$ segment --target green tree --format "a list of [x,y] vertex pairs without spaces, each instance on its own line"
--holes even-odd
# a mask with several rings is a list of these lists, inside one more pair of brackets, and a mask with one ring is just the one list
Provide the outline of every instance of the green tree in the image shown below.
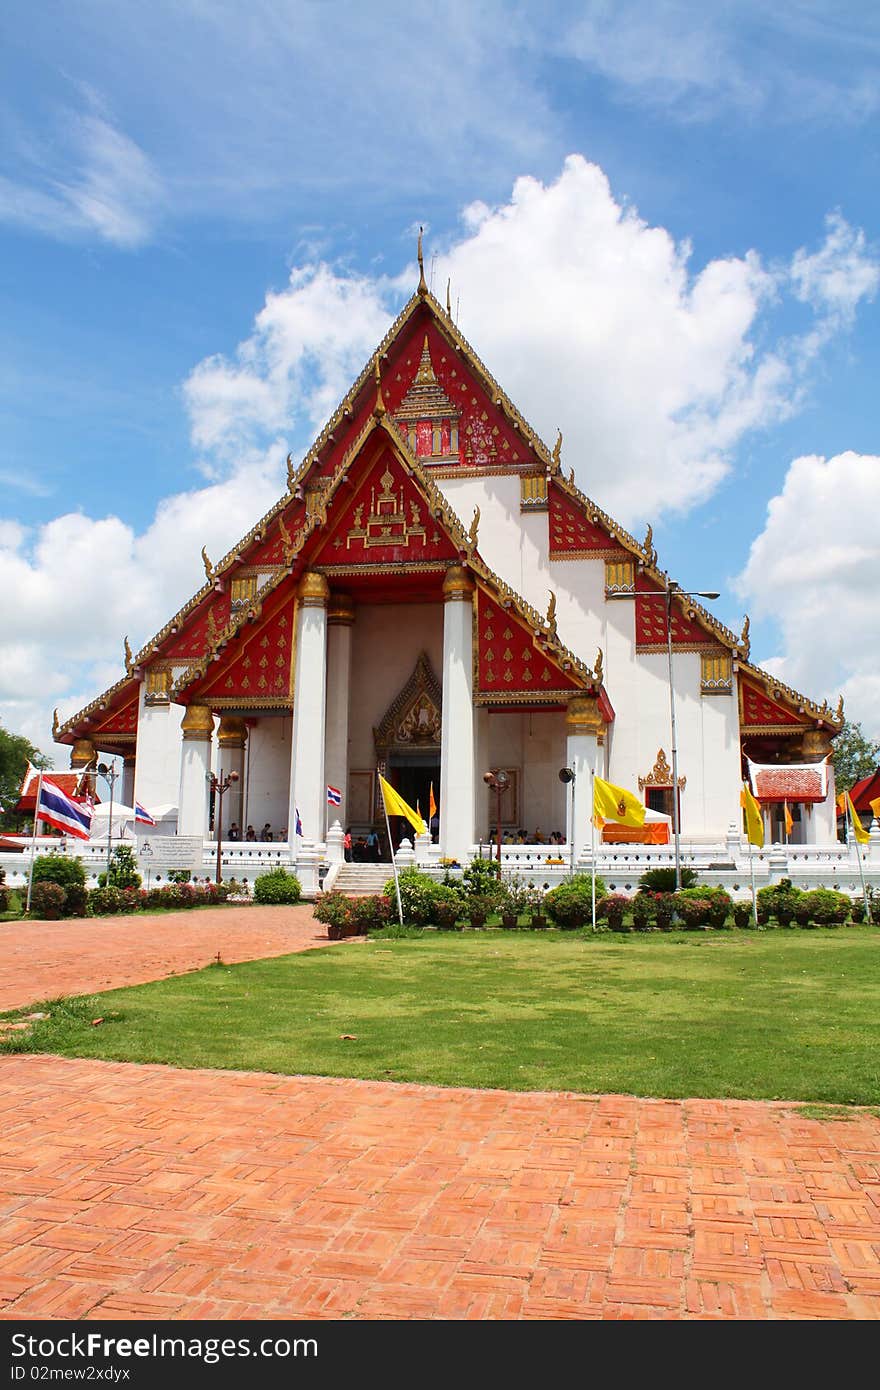
[[0,804],[5,809],[0,818],[0,825],[10,828],[14,826],[17,819],[12,813],[12,808],[16,803],[28,760],[39,769],[52,767],[52,761],[35,748],[25,736],[10,733],[0,725]]
[[860,723],[846,720],[840,733],[834,740],[831,758],[834,768],[837,791],[849,790],[857,781],[874,772],[880,762],[880,742],[873,742],[865,736]]

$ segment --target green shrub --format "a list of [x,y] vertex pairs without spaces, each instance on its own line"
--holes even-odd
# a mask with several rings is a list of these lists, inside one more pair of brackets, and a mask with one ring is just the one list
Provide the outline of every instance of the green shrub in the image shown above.
[[66,888],[71,885],[85,885],[86,879],[85,867],[80,859],[63,854],[47,854],[39,856],[34,862],[32,884],[40,882],[52,882]]
[[480,929],[484,927],[487,919],[494,911],[496,904],[496,899],[490,894],[475,894],[468,896],[465,905],[465,912],[473,929]]
[[40,920],[57,920],[62,917],[64,910],[66,891],[63,886],[52,881],[35,882],[32,887],[30,916]]
[[759,889],[757,895],[759,919],[765,922],[774,917],[779,925],[784,928],[790,927],[796,918],[798,904],[805,897],[802,891],[793,887],[790,879],[782,879],[779,884]]
[[[432,921],[435,903],[444,899],[439,890],[450,891],[417,868],[411,867],[403,870],[398,874],[399,881],[401,908],[405,925],[423,927]],[[385,883],[383,894],[389,899],[396,915],[397,903],[394,877]]]
[[696,930],[709,925],[709,917],[711,910],[711,900],[701,896],[693,897],[682,894],[675,894],[676,904],[676,910],[681,918],[685,930]]
[[750,902],[738,901],[733,904],[733,913],[735,926],[740,929],[746,929],[754,925],[753,907]]
[[462,889],[466,897],[471,898],[476,897],[487,898],[494,904],[499,903],[504,895],[504,888],[501,877],[501,867],[497,860],[480,858],[472,861],[465,869],[461,879]]
[[352,905],[354,900],[337,889],[323,894],[314,906],[313,912],[315,919],[328,927],[328,935],[331,940],[341,939],[347,933],[352,921]]
[[[676,888],[674,867],[659,867],[645,871],[639,881],[639,891],[674,892]],[[686,889],[692,887],[697,883],[697,872],[691,868],[680,866],[681,888]]]
[[123,890],[132,888],[136,889],[140,887],[142,880],[138,870],[135,852],[129,845],[120,844],[112,853],[107,874],[107,886]]
[[186,884],[190,882],[192,875],[191,870],[187,869],[170,869],[167,873],[168,881],[173,884]]
[[[454,929],[464,910],[461,895],[457,888],[443,883],[435,884],[431,905],[430,924],[435,925],[443,929]],[[397,904],[392,903],[392,911]]]
[[631,912],[634,929],[641,932],[650,931],[655,926],[657,917],[656,902],[655,895],[648,893],[637,893],[632,902]]
[[851,904],[847,896],[834,890],[819,888],[803,895],[806,900],[804,906],[807,913],[807,921],[822,926],[830,926],[840,924],[848,919]]
[[[576,874],[570,879],[548,892],[543,899],[543,906],[550,918],[562,929],[575,929],[592,923],[592,877],[587,874]],[[607,895],[607,889],[603,879],[596,877],[595,891],[597,903]]]
[[0,913],[5,913],[9,911],[10,891],[4,884],[0,884]]
[[113,887],[99,887],[89,891],[88,908],[90,915],[114,915],[119,913],[123,910],[122,891]]
[[293,904],[299,902],[301,895],[301,885],[298,877],[281,866],[257,877],[254,886],[254,898],[260,904]]
[[[653,896],[656,927],[662,931],[671,931],[674,925],[675,909],[675,895],[671,893],[654,893],[649,896]],[[642,894],[636,894],[637,900]]]
[[608,927],[615,932],[629,931],[629,927],[625,925],[624,918],[630,907],[630,900],[625,895],[611,894],[601,898],[597,898],[597,918],[607,923]]
[[86,916],[88,905],[88,891],[84,884],[72,883],[65,889],[64,915],[69,916],[82,917]]
[[356,934],[365,934],[381,930],[387,926],[391,918],[392,906],[388,898],[383,895],[370,895],[352,899],[351,905],[351,922]]
[[852,921],[857,924],[864,923],[866,915],[864,898],[856,898],[851,901],[850,913]]

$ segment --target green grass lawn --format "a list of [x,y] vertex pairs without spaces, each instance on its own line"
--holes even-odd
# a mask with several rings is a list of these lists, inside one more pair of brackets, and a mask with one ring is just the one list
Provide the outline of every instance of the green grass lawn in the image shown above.
[[141,1062],[400,1080],[480,1087],[626,1092],[654,1096],[726,1096],[869,1104],[880,1102],[880,934],[868,927],[836,930],[587,936],[550,932],[435,934],[406,939],[383,939],[228,967],[223,965],[143,986],[50,1004],[51,1017],[25,1034],[8,1035],[5,1048]]

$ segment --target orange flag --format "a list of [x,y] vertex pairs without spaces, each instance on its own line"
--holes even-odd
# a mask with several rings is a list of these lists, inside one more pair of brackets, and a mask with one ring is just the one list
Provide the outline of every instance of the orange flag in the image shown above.
[[431,782],[429,789],[429,820],[433,819],[437,812],[437,804],[435,800],[433,789],[433,782]]
[[794,822],[788,804],[787,799],[784,803],[784,816],[785,832],[787,836],[791,834]]

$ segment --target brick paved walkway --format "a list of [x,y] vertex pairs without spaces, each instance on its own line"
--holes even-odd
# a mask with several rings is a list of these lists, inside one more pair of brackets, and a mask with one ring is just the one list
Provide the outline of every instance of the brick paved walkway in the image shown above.
[[290,907],[261,907],[201,909],[192,912],[0,925],[0,1011],[64,994],[81,994],[144,982],[203,967],[216,958],[218,949],[224,962],[271,957],[327,944],[326,928],[314,922],[309,905]]
[[5,1317],[81,1318],[339,1317],[382,1318],[876,1318],[880,1313],[880,1121],[864,1112],[847,1123],[817,1123],[782,1105],[462,1091],[364,1082],[173,1069],[13,1055],[0,1063],[0,1105],[7,1117],[0,1136],[0,1293]]

